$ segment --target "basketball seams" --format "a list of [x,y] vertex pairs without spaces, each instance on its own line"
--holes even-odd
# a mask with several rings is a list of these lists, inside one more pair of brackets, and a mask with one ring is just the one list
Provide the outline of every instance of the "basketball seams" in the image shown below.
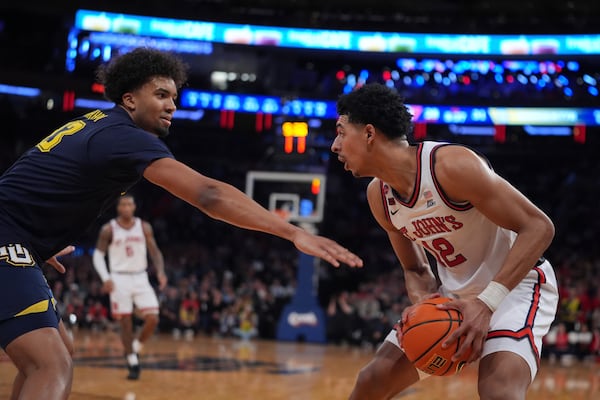
[[[448,367],[442,374],[439,374],[442,376],[447,374],[450,370],[452,368],[457,369],[454,367],[458,367],[459,364],[457,362],[453,361],[450,360]],[[456,343],[454,347],[455,347],[454,352],[455,353],[457,352],[460,346],[461,342],[461,338],[459,337],[457,341],[454,343]],[[454,373],[459,372],[455,370]],[[460,321],[458,325],[460,326]]]
[[[413,362],[417,362],[423,357],[429,353],[434,347],[436,347],[439,342],[445,338],[452,329],[453,322],[461,322],[458,320],[454,320],[450,314],[450,310],[439,310],[441,311],[445,311],[449,318],[423,321],[409,327],[403,334],[404,335],[414,328],[420,326],[435,322],[450,322],[447,327],[446,331],[425,351],[418,357],[411,361]],[[424,303],[427,304],[432,304],[430,303]]]
[[[460,312],[455,309],[441,310],[436,307],[451,300],[447,298],[440,298],[420,303],[413,313],[409,317],[407,323],[400,327],[403,336],[401,345],[408,359],[420,370],[438,376],[446,376],[458,373],[465,363],[465,359],[452,361],[451,356],[456,353],[463,342],[464,338],[458,338],[452,347],[445,349],[441,349],[441,344],[449,335],[461,325],[463,320]],[[411,348],[413,355],[418,351],[418,356],[413,359],[409,357]]]
[[462,319],[456,319],[452,318],[446,319],[447,318],[444,318],[440,319],[435,319],[423,321],[413,324],[412,324],[403,332],[406,333],[414,328],[432,323],[439,322],[449,322],[454,323],[452,322],[457,322],[460,324],[462,321]]

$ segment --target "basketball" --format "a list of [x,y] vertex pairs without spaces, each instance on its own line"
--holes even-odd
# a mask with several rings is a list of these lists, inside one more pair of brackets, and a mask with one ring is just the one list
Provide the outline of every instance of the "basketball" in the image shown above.
[[462,324],[462,314],[456,310],[439,310],[435,306],[452,300],[448,298],[441,297],[426,300],[418,305],[408,317],[407,323],[401,325],[402,337],[402,346],[407,357],[414,365],[418,369],[431,375],[440,376],[446,376],[458,373],[466,363],[470,355],[470,349],[460,360],[452,361],[451,357],[457,352],[462,342],[462,337],[446,349],[442,349],[442,343]]

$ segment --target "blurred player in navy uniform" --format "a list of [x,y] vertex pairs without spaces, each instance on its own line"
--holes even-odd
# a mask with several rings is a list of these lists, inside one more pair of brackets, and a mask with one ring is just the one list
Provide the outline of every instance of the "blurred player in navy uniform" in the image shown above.
[[314,235],[285,221],[262,207],[233,186],[204,176],[176,160],[160,138],[168,135],[178,90],[186,79],[186,67],[179,59],[159,51],[140,48],[115,59],[99,70],[98,77],[105,88],[105,96],[117,104],[113,109],[92,111],[61,126],[27,152],[0,177],[0,344],[19,371],[13,385],[12,399],[66,399],[70,393],[73,371],[71,344],[54,306],[55,301],[40,267],[47,260],[60,269],[54,256],[80,236],[100,214],[114,206],[117,199],[143,177],[196,207],[208,215],[239,227],[269,233],[291,241],[299,250],[324,259],[336,266],[341,262],[354,266],[362,266],[362,260],[332,240]]

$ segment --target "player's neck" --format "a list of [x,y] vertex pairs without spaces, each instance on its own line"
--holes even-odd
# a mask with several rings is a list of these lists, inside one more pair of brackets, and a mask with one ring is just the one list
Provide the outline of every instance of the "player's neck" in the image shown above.
[[121,227],[126,228],[130,228],[134,225],[135,221],[135,217],[122,217],[120,216],[116,218],[116,221]]
[[404,198],[409,198],[412,194],[417,173],[416,148],[409,146],[407,147],[403,146],[400,148],[396,148],[390,151],[386,151],[381,157],[378,157],[379,167],[377,177],[390,185]]

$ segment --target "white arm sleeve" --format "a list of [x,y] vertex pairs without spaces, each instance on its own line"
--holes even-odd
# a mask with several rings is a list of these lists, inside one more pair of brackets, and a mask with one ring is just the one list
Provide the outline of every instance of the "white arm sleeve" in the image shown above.
[[96,248],[93,253],[93,264],[101,279],[103,283],[111,278],[110,277],[105,259],[105,252],[101,251]]

